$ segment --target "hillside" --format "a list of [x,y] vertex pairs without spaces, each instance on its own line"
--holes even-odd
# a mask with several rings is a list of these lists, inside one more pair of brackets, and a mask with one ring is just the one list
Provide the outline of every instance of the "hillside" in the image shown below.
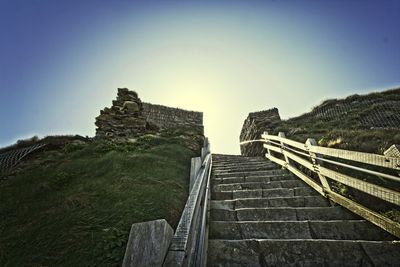
[[[400,88],[363,95],[353,95],[343,99],[330,99],[313,108],[311,112],[286,120],[280,120],[278,109],[273,109],[265,111],[250,113],[243,125],[240,140],[258,139],[263,131],[267,131],[272,134],[277,134],[285,131],[286,137],[301,142],[305,142],[307,138],[313,138],[317,140],[319,145],[324,146],[381,154],[393,144],[400,144]],[[242,147],[242,154],[247,155],[261,155],[263,152],[259,144],[249,144]]]
[[67,144],[64,148],[46,150],[35,153],[21,163],[17,171],[0,182],[0,260],[0,266],[119,266],[122,260],[131,223],[164,218],[175,228],[188,195],[188,180],[190,169],[190,158],[196,156],[198,151],[189,150],[186,139],[182,133],[165,133],[161,135],[146,135],[139,138],[133,143],[118,143],[106,141],[74,142]]
[[50,136],[40,139],[36,137],[19,141],[13,145],[0,150],[0,266],[120,266],[123,258],[130,228],[133,223],[165,218],[172,227],[176,227],[188,195],[191,158],[199,155],[204,139],[203,130],[202,113],[146,103],[142,103],[136,92],[119,87],[116,99],[110,108],[104,108],[96,119],[96,137],[68,136]]
[[335,99],[327,100],[308,113],[276,124],[272,133],[276,134],[280,131],[286,132],[288,138],[303,142],[309,137],[315,138],[321,146],[325,146],[381,154],[393,144],[400,144],[400,89],[386,91],[379,93],[373,93],[366,95],[353,95],[341,100]]

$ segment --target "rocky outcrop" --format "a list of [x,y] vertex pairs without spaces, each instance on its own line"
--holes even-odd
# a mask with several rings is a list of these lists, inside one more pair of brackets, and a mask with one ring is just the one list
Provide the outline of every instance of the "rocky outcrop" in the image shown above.
[[[257,112],[250,113],[244,122],[241,132],[240,137],[240,141],[255,140],[260,139],[261,135],[264,131],[268,131],[272,130],[273,125],[281,120],[277,108],[273,108],[273,109]],[[266,153],[261,142],[254,142],[241,145],[241,154],[245,156],[261,156]]]
[[118,88],[118,92],[117,99],[112,102],[113,104],[111,108],[104,108],[96,119],[95,125],[99,128],[96,129],[96,137],[105,138],[132,138],[145,133],[146,131],[146,120],[142,113],[143,108],[142,103],[136,92],[130,91],[126,88]]

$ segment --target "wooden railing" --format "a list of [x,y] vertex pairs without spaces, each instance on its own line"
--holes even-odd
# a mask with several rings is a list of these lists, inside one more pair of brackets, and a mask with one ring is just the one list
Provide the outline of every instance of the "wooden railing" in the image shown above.
[[[201,157],[192,159],[192,167],[190,191],[189,196],[173,238],[169,247],[163,266],[169,266],[173,267],[184,266],[205,266],[206,261],[207,237],[208,226],[206,221],[210,195],[210,179],[212,164],[212,160],[208,141],[207,138],[201,152]],[[201,164],[193,164],[193,162],[201,162]]]
[[302,143],[285,138],[285,134],[281,132],[278,136],[270,135],[265,132],[258,141],[262,142],[267,151],[265,155],[268,159],[282,166],[287,169],[317,191],[322,195],[332,201],[339,204],[394,235],[400,238],[400,224],[390,219],[379,212],[366,205],[361,201],[341,193],[331,187],[340,184],[352,188],[376,198],[387,206],[398,210],[400,203],[400,193],[397,191],[400,187],[400,158],[360,152],[329,148],[318,146],[314,139],[309,139],[304,143]]

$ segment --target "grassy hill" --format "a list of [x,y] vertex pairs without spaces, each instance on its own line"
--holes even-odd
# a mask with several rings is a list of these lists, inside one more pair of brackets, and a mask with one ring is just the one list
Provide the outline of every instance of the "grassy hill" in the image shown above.
[[[352,95],[343,99],[330,99],[324,101],[305,114],[286,120],[281,120],[277,108],[250,113],[244,122],[240,137],[240,141],[259,139],[262,133],[267,130],[269,134],[276,135],[280,132],[284,132],[287,138],[303,143],[309,138],[314,138],[320,146],[381,154],[393,144],[400,144],[400,88],[363,95]],[[356,200],[371,209],[375,210],[396,221],[400,222],[400,211],[398,207],[346,186],[338,182],[331,181],[331,186],[334,191]],[[341,172],[398,191],[400,190],[400,183],[340,167]],[[261,143],[248,143],[241,146],[241,154],[251,156],[263,156],[266,152]],[[398,171],[386,170],[378,168],[374,169],[396,176],[400,175]],[[297,166],[306,174],[319,180],[317,176],[305,168]],[[364,167],[362,163],[346,162],[359,167]],[[337,166],[331,165],[333,170],[339,170]]]
[[272,134],[278,134],[279,131],[285,132],[288,138],[301,142],[305,142],[308,137],[312,137],[318,141],[319,145],[330,147],[381,154],[393,144],[400,144],[400,89],[395,89],[382,92],[363,95],[353,95],[343,99],[330,99],[313,108],[311,112],[302,115],[288,120],[274,122],[274,124],[270,126]]
[[115,143],[104,141],[76,142],[69,143],[61,149],[52,149],[39,152],[26,159],[21,163],[17,172],[0,182],[0,266],[117,266],[121,264],[131,224],[137,222],[164,218],[175,228],[187,198],[191,156],[196,156],[197,152],[188,148],[188,143],[200,142],[200,138],[174,132],[157,135],[140,136],[135,143]]

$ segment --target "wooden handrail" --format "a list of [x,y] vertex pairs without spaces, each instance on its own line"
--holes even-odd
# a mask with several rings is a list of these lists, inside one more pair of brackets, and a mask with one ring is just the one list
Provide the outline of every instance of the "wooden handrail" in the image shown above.
[[382,155],[375,154],[362,152],[352,151],[340,149],[330,148],[317,146],[313,146],[309,147],[305,144],[285,138],[277,136],[265,134],[261,134],[264,141],[269,140],[279,141],[287,145],[303,150],[309,149],[311,152],[316,153],[322,154],[328,156],[339,158],[347,160],[355,161],[372,165],[399,170],[400,170],[400,158],[387,157]]
[[195,175],[196,177],[176,230],[172,240],[163,265],[168,267],[191,266],[204,266],[206,257],[206,247],[207,237],[206,220],[210,185],[209,187],[212,162],[210,148],[207,138],[205,144],[201,151],[202,164]]
[[[309,139],[304,144],[293,140],[287,139],[283,132],[276,136],[265,133],[261,135],[267,153],[265,155],[268,159],[284,167],[297,176],[325,197],[339,204],[385,230],[394,235],[400,238],[400,224],[386,217],[381,214],[366,207],[356,201],[331,190],[328,181],[335,181],[400,207],[400,193],[392,188],[374,184],[341,172],[339,168],[348,168],[362,173],[366,173],[379,176],[385,179],[389,179],[399,182],[400,177],[374,170],[368,167],[378,166],[394,172],[400,170],[400,158],[390,157],[369,153],[330,148],[322,147],[318,146],[314,139]],[[317,182],[306,173],[295,166],[301,166],[318,176],[320,183]],[[323,164],[324,162],[338,166],[338,168],[331,169]],[[363,163],[363,167],[356,166],[351,162]],[[282,155],[282,159],[276,156],[276,154]],[[244,141],[240,144],[245,144],[250,142]],[[328,155],[329,159],[323,158]]]

